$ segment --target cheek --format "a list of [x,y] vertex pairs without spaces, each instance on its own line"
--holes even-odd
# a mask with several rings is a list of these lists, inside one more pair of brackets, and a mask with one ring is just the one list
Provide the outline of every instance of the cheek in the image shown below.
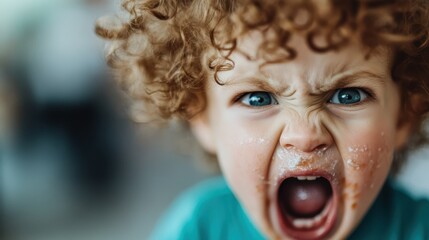
[[217,143],[217,155],[223,174],[234,193],[249,215],[253,220],[255,224],[263,229],[268,229],[267,220],[266,204],[267,198],[266,196],[269,183],[267,179],[267,170],[271,160],[271,150],[272,141],[265,137],[264,131],[260,130],[255,126],[251,128],[246,127],[243,123],[239,124],[233,124],[229,121],[229,126],[236,126],[233,128],[224,128],[217,132],[219,141]]
[[[264,135],[262,131],[258,131],[258,127],[250,128],[251,130],[243,126],[227,129],[223,129],[220,137],[217,138],[221,141],[217,143],[218,147],[217,154],[223,173],[228,180],[232,188],[239,194],[241,193],[247,195],[255,191],[260,192],[265,184],[267,169],[271,158],[269,155],[270,141]],[[232,124],[230,125],[240,126],[236,124]]]
[[359,209],[364,209],[370,204],[377,194],[385,180],[389,171],[393,156],[394,143],[390,140],[394,138],[392,131],[383,126],[370,126],[372,127],[362,128],[349,139],[346,140],[347,144],[342,145],[342,151],[345,177],[343,192],[344,201],[354,210]]

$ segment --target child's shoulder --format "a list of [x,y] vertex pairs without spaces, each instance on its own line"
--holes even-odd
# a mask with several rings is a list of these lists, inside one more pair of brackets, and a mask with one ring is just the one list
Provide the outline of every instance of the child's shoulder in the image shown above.
[[248,236],[248,239],[261,239],[260,235],[250,222],[237,200],[222,177],[217,177],[200,183],[181,194],[162,218],[154,232],[151,239],[233,239],[236,237]]
[[371,236],[376,238],[373,239],[378,239],[377,237],[382,237],[385,239],[407,239],[420,240],[429,239],[429,200],[424,198],[416,198],[411,196],[401,187],[392,180],[389,179],[381,191],[377,199],[354,233],[351,239],[360,239],[364,236]]
[[429,199],[420,197],[418,198],[410,195],[400,186],[392,182],[392,189],[393,194],[391,194],[394,202],[392,204],[394,208],[392,217],[398,217],[399,220],[397,221],[398,225],[402,226],[401,234],[408,239],[429,239]]

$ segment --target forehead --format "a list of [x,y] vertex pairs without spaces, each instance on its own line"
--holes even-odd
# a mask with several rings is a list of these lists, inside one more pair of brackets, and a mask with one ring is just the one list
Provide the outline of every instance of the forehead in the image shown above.
[[362,46],[358,40],[353,39],[346,45],[338,50],[334,50],[324,53],[318,53],[309,48],[303,36],[298,35],[294,35],[287,44],[292,49],[296,52],[295,58],[277,63],[267,63],[260,55],[260,49],[268,36],[259,31],[254,31],[239,38],[237,42],[237,49],[232,53],[231,58],[235,63],[234,70],[223,72],[219,75],[222,82],[229,84],[241,83],[243,79],[259,79],[261,83],[286,88],[285,83],[289,83],[293,82],[301,88],[306,88],[313,91],[324,88],[324,86],[332,84],[341,79],[362,78],[384,78],[389,77],[392,58],[392,54],[390,50],[386,48],[381,48],[376,49],[370,53],[369,58],[367,58],[368,50]]

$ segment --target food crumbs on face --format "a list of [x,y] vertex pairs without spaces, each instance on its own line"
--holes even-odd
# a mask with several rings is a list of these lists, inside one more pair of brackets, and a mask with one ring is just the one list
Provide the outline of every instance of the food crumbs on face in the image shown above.
[[347,159],[346,163],[354,169],[357,170],[359,170],[359,166],[354,162],[355,161],[351,159]]
[[340,180],[340,184],[343,185],[345,185],[346,181],[346,178],[344,177],[343,176]]
[[300,162],[299,160],[299,164],[298,162],[297,167],[307,168],[311,166],[316,161],[315,158],[311,158],[303,159],[302,157]]

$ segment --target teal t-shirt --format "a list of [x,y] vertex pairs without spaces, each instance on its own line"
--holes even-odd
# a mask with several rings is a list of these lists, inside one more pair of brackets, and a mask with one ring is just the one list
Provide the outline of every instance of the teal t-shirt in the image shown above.
[[[199,184],[180,196],[163,217],[151,236],[151,240],[190,240],[199,239],[203,240],[250,239],[265,239],[253,225],[225,182],[224,178],[214,178]],[[388,180],[377,199],[358,227],[348,239],[390,239],[429,240],[429,200],[415,200],[393,187]]]

